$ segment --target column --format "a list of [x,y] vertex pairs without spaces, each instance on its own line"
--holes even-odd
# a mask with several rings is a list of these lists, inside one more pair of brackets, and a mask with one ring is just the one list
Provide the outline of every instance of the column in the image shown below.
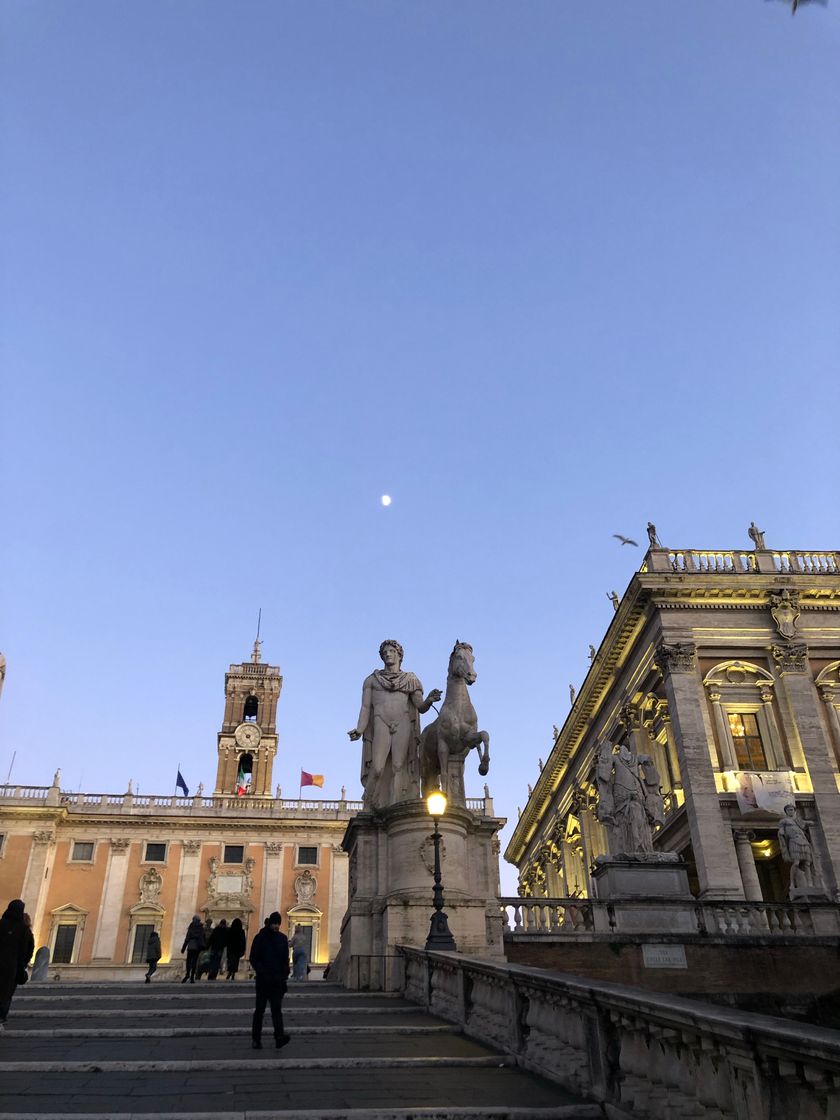
[[129,839],[111,839],[102,898],[98,916],[92,954],[92,963],[99,961],[113,961],[118,931],[122,915],[128,866]]
[[684,791],[687,820],[699,878],[701,898],[743,898],[743,889],[731,837],[731,831],[721,811],[709,750],[711,731],[702,684],[697,674],[694,643],[667,644],[663,642],[656,650],[656,663],[663,675]]
[[55,834],[49,829],[35,831],[32,837],[32,842],[21,897],[32,920],[32,931],[35,938],[36,947],[45,943],[49,930],[43,910],[51,867],[47,863],[51,850],[55,844]]
[[782,692],[789,706],[811,779],[816,812],[824,845],[820,862],[826,887],[831,895],[837,899],[840,886],[840,793],[837,788],[832,746],[827,740],[808,660],[807,648],[803,643],[773,647]]
[[833,737],[834,754],[840,766],[840,714],[837,709],[835,686],[831,683],[818,685],[822,699],[826,705],[830,732]]
[[327,931],[329,960],[333,960],[339,951],[341,928],[348,905],[349,873],[349,854],[336,844],[331,850],[331,874],[329,895],[328,926]]
[[752,850],[751,842],[754,837],[754,833],[744,829],[735,829],[733,833],[737,860],[742,880],[744,895],[747,901],[762,901],[763,897]]
[[726,771],[739,771],[740,767],[733,746],[729,726],[721,705],[721,692],[713,685],[709,685],[708,690],[708,695],[711,702],[714,722],[717,733],[717,738],[720,748],[720,758],[722,769]]
[[162,946],[164,956],[168,954],[171,959],[181,956],[181,947],[189,923],[196,912],[198,883],[200,872],[200,860],[202,841],[195,839],[182,841],[179,874],[172,924],[170,946]]

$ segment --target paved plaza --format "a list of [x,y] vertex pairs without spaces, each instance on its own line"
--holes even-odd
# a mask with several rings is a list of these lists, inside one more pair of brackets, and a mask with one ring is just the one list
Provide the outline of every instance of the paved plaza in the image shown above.
[[317,981],[293,985],[284,1003],[285,1022],[293,1041],[281,1051],[275,1051],[267,1014],[261,1051],[250,1049],[251,984],[202,981],[193,987],[164,981],[158,983],[32,984],[18,990],[0,1046],[0,1120],[65,1117],[83,1118],[170,1116],[218,1120],[303,1117],[394,1118],[496,1117],[581,1120],[602,1115],[599,1107],[578,1101],[558,1086],[517,1069],[513,1058],[486,1048],[399,996],[348,992],[339,986]]

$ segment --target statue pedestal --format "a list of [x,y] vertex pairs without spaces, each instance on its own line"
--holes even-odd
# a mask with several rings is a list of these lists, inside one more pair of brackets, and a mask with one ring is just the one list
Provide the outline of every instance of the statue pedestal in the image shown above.
[[[401,960],[396,953],[396,945],[425,945],[433,909],[434,827],[423,800],[398,803],[376,813],[361,812],[349,822],[342,844],[349,855],[349,904],[341,928],[341,948],[332,972],[348,989],[393,990],[401,984]],[[446,913],[458,950],[468,954],[503,959],[502,918],[499,903],[498,843],[495,836],[506,822],[501,818],[480,816],[462,807],[451,805],[439,822],[441,838],[441,869]]]
[[[696,920],[694,914],[694,899],[689,890],[686,866],[675,853],[647,853],[638,855],[599,856],[592,877],[597,898],[610,900],[613,904],[615,930],[625,932],[696,932]],[[667,906],[656,904],[668,900]]]

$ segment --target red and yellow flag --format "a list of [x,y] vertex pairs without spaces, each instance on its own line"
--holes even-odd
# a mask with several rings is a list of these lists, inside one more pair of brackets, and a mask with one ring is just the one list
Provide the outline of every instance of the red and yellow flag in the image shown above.
[[301,772],[300,787],[307,786],[316,786],[323,789],[324,781],[324,775],[320,774],[312,774],[302,770]]

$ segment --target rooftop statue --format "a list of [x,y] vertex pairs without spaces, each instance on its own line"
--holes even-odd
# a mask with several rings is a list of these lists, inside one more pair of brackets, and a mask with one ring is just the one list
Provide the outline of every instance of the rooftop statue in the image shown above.
[[646,529],[649,541],[650,547],[660,548],[662,547],[658,537],[655,524],[650,521],[647,524]]
[[599,797],[596,817],[608,828],[610,855],[633,855],[653,852],[652,835],[654,826],[663,822],[663,806],[660,794],[660,778],[653,761],[647,754],[636,755],[623,743],[615,753],[613,744],[604,741],[599,747],[596,765],[596,781]]
[[766,548],[764,537],[765,536],[764,531],[758,529],[754,521],[751,521],[748,531],[748,535],[753,542],[756,549],[759,550],[765,550]]
[[489,770],[489,733],[478,729],[477,716],[466,689],[476,681],[473,650],[469,644],[457,641],[449,658],[446,692],[438,718],[422,731],[420,757],[423,795],[428,794],[439,787],[453,804],[465,805],[463,774],[466,757],[473,747],[481,748],[480,775],[486,775]]
[[363,739],[361,782],[364,788],[364,808],[369,811],[419,797],[420,787],[417,763],[420,736],[419,715],[428,711],[432,704],[441,698],[441,692],[434,688],[424,700],[422,684],[415,674],[401,670],[404,648],[394,640],[382,641],[379,651],[384,667],[368,676],[363,683],[362,704],[356,728],[348,732],[351,741]]

